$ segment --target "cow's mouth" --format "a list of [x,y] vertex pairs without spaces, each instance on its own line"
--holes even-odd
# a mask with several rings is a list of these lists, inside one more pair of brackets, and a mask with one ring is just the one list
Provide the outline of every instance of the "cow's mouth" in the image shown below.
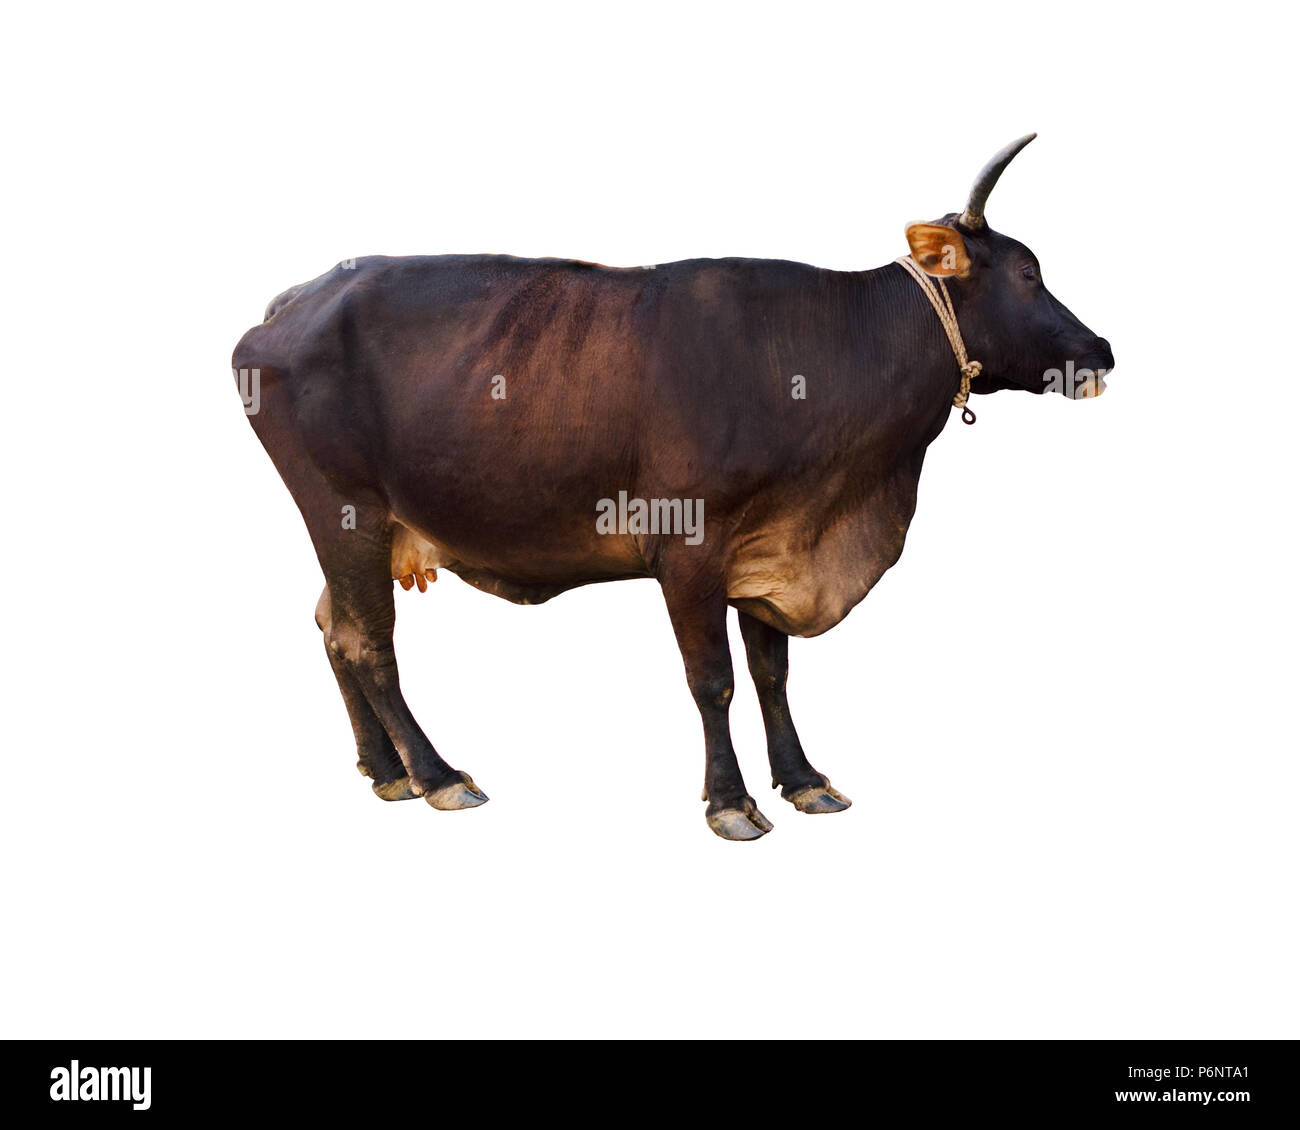
[[1075,400],[1094,398],[1100,396],[1106,389],[1105,378],[1110,370],[1102,367],[1091,369],[1085,365],[1080,367],[1080,374],[1087,372],[1091,374],[1073,385],[1068,391],[1069,398]]

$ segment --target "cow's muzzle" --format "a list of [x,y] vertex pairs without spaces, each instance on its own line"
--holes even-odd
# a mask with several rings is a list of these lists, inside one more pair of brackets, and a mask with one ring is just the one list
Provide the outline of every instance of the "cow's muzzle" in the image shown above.
[[1082,378],[1068,386],[1066,392],[1071,399],[1086,399],[1100,396],[1106,389],[1105,378],[1114,368],[1113,353],[1108,340],[1098,337],[1082,360],[1075,365],[1075,373]]

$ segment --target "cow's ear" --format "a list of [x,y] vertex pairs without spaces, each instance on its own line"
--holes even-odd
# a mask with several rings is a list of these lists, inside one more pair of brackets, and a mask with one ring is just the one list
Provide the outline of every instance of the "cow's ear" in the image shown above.
[[953,227],[928,223],[916,223],[908,226],[905,232],[913,260],[928,274],[938,277],[968,278],[970,272],[971,262],[962,235]]

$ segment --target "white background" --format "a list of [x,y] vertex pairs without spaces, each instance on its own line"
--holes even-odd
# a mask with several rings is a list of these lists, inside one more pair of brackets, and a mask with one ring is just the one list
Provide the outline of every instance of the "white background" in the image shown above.
[[[410,5],[71,6],[12,14],[6,62],[5,481],[6,771],[0,809],[4,1036],[487,1036],[1279,1037],[1297,1035],[1295,441],[1293,15],[1286,7],[987,4],[948,5]],[[881,265],[904,251],[903,224],[960,207],[973,174],[999,146],[1039,130],[992,196],[991,223],[1035,248],[1053,292],[1114,345],[1118,366],[1101,401],[1007,394],[976,399],[977,427],[952,423],[932,448],[906,554],[866,602],[830,636],[792,643],[791,704],[810,758],[857,802],[846,815],[808,819],[768,791],[761,725],[748,677],[740,679],[731,718],[747,781],[777,829],[754,845],[718,841],[703,823],[700,726],[655,584],[601,585],[520,609],[444,576],[427,595],[399,592],[398,648],[408,700],[440,750],[484,785],[493,802],[465,814],[377,801],[356,772],[350,730],[311,616],[322,578],[297,511],[243,417],[228,366],[233,343],[283,288],[359,254],[502,251],[634,265],[702,255],[780,256],[847,270]]]

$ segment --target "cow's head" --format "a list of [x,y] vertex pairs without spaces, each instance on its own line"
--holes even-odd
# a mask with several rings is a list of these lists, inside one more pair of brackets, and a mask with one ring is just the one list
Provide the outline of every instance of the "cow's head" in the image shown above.
[[1109,342],[1092,331],[1046,289],[1037,258],[1025,244],[991,230],[984,219],[984,205],[999,176],[1015,155],[1037,135],[1031,134],[1007,146],[986,165],[973,185],[966,208],[959,214],[952,213],[935,222],[908,225],[906,234],[913,260],[928,274],[945,279],[950,289],[969,356],[983,364],[982,372],[971,384],[971,393],[986,393],[1009,387],[1037,392],[1058,391],[1076,400],[1101,394],[1105,387],[1103,378],[1115,365]]

